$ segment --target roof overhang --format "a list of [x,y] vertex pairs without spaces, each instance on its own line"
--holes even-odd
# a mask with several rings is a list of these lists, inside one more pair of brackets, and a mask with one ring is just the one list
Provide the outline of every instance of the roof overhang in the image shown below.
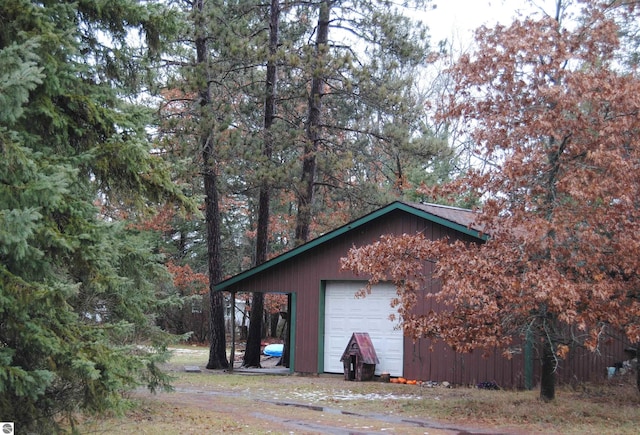
[[[312,249],[376,219],[396,210],[403,211],[415,215],[424,219],[455,230],[459,232],[481,240],[486,240],[487,236],[481,232],[468,226],[459,223],[420,209],[418,203],[414,206],[409,203],[397,201],[384,207],[374,211],[360,218],[282,254],[260,265],[233,276],[215,285],[214,291],[225,291],[230,287],[240,282]],[[471,210],[457,209],[460,210],[471,214]]]

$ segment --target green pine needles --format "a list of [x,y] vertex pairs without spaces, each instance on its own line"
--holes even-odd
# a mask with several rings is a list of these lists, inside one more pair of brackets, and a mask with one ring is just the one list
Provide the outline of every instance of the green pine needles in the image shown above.
[[132,30],[148,31],[157,46],[162,20],[152,16],[163,12],[161,8],[134,1],[65,3],[9,0],[0,3],[3,25],[0,31],[0,417],[15,423],[20,433],[56,433],[62,420],[72,422],[79,412],[122,411],[128,405],[122,393],[142,385],[155,390],[168,386],[168,378],[157,367],[167,356],[166,345],[175,339],[156,327],[156,312],[167,303],[164,290],[171,281],[150,232],[131,224],[152,206],[171,201],[186,204],[178,186],[172,183],[162,159],[153,156],[148,130],[153,126],[152,111],[135,103],[151,60],[143,50],[127,50],[124,42]]

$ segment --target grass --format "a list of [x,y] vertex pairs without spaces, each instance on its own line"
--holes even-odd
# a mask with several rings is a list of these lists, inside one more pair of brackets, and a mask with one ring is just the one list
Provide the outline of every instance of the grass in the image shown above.
[[[318,419],[319,410],[332,409],[340,411],[331,416],[323,415],[323,423],[343,427],[363,418],[344,419],[344,413],[387,415],[407,419],[432,420],[480,429],[498,429],[503,432],[581,434],[635,434],[640,417],[640,396],[632,378],[620,378],[610,383],[558,387],[555,401],[548,404],[538,400],[538,391],[495,391],[470,388],[434,388],[375,382],[346,382],[339,376],[310,377],[231,374],[205,370],[201,373],[184,373],[184,365],[205,366],[207,359],[207,349],[185,347],[175,354],[167,368],[175,378],[174,384],[182,394],[167,394],[156,396],[135,396],[139,406],[125,416],[83,421],[80,433],[129,433],[152,434],[181,433],[210,433],[213,426],[217,432],[250,433],[289,433],[292,428],[280,424],[294,415],[298,420],[313,421]],[[296,407],[294,412],[286,404],[305,404],[311,408]],[[366,421],[371,432],[382,423]],[[423,428],[414,433],[425,433]]]
[[[325,407],[332,407],[352,412],[402,415],[408,418],[419,418],[493,427],[524,427],[533,431],[569,434],[635,434],[640,417],[640,400],[638,392],[630,382],[621,384],[594,386],[581,390],[559,387],[556,400],[548,405],[538,399],[538,391],[491,391],[466,388],[428,388],[375,382],[359,383],[349,382],[333,377],[280,377],[276,383],[272,376],[213,375],[204,373],[195,375],[180,374],[177,381],[182,385],[196,386],[200,389],[211,389],[251,395],[277,401],[303,403]],[[350,396],[355,398],[346,400]]]
[[604,386],[596,389],[602,391],[607,391],[608,398],[605,402],[598,396],[591,396],[563,387],[558,388],[557,397],[553,403],[545,403],[539,400],[537,391],[491,391],[454,389],[462,394],[448,394],[440,400],[428,404],[420,401],[405,405],[404,412],[423,416],[428,415],[437,419],[461,421],[473,421],[486,425],[517,427],[524,427],[541,432],[551,431],[566,434],[630,434],[637,433],[640,420],[639,394],[630,384],[621,386]]
[[112,416],[105,418],[87,418],[77,428],[80,434],[144,434],[155,435],[180,434],[197,434],[210,433],[212,427],[216,427],[216,432],[247,433],[246,428],[257,427],[262,423],[256,419],[248,421],[240,420],[234,415],[224,410],[208,410],[204,412],[202,408],[191,406],[181,406],[177,404],[168,405],[156,400],[140,399],[136,408],[123,416]]

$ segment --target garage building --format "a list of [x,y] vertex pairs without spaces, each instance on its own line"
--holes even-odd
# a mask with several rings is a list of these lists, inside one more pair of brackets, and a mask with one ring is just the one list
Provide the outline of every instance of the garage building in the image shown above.
[[[215,290],[235,293],[248,292],[281,293],[289,296],[290,337],[289,350],[289,366],[291,371],[302,374],[343,373],[343,365],[340,359],[349,340],[354,332],[365,332],[369,334],[379,360],[375,373],[387,372],[394,376],[427,381],[446,382],[459,385],[473,385],[483,382],[493,382],[504,387],[522,388],[535,383],[539,364],[536,354],[524,352],[506,360],[497,349],[487,357],[478,352],[467,354],[457,353],[443,343],[433,343],[427,339],[413,340],[404,336],[397,322],[390,321],[388,316],[396,311],[390,307],[391,299],[396,296],[395,289],[390,283],[380,283],[366,298],[356,298],[355,293],[365,285],[365,281],[349,272],[340,270],[340,261],[352,247],[370,244],[386,234],[421,233],[434,240],[446,237],[472,243],[483,243],[482,234],[472,228],[474,213],[470,210],[433,204],[394,202],[260,265],[232,277],[218,284]],[[577,360],[567,361],[566,367],[560,369],[558,379],[569,379],[574,376],[585,380],[604,371],[610,359],[624,352],[620,343],[620,349],[609,349],[611,357],[596,361],[588,355],[577,354]],[[441,309],[433,299],[420,298],[416,310],[423,312]],[[423,290],[424,294],[438,291],[438,281],[429,281]],[[422,269],[429,275],[433,265],[425,263]]]

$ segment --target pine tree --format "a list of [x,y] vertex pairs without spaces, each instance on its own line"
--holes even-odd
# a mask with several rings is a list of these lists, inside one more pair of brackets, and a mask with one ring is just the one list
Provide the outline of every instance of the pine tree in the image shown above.
[[[443,141],[433,138],[420,115],[423,101],[414,98],[412,91],[414,71],[427,58],[428,42],[425,30],[397,11],[378,7],[386,2],[369,1],[305,3],[294,2],[275,4],[281,9],[278,44],[275,48],[269,43],[269,5],[239,0],[232,2],[205,2],[206,12],[190,16],[203,20],[196,26],[184,26],[204,33],[208,48],[200,54],[209,60],[200,63],[194,58],[195,46],[183,42],[167,65],[181,65],[164,112],[176,122],[176,130],[167,134],[167,149],[172,141],[179,142],[183,156],[192,154],[191,167],[202,167],[201,144],[193,133],[207,131],[211,148],[209,170],[215,171],[220,218],[220,249],[226,262],[220,265],[222,275],[237,272],[294,245],[296,217],[304,208],[301,201],[310,202],[308,219],[300,219],[298,227],[305,239],[342,223],[413,189],[406,171],[424,169],[444,148]],[[329,14],[326,43],[313,44],[321,4]],[[261,330],[260,302],[255,300],[252,342],[258,344],[256,352],[246,351],[258,361]],[[269,103],[269,75],[272,68],[277,71],[278,93]],[[353,35],[362,35],[360,40],[342,40],[339,27],[348,27]],[[205,84],[208,88],[206,110],[199,106],[199,95]],[[265,110],[278,106],[277,116],[268,115]],[[306,184],[301,182],[305,160],[307,168]],[[315,95],[307,92],[314,80]],[[269,239],[262,237],[268,224]],[[367,50],[355,49],[361,43]],[[316,139],[308,140],[312,131]]]
[[[125,42],[130,31],[138,28],[156,47],[163,30],[159,24],[170,22],[157,7],[127,1],[37,4],[19,0],[10,0],[0,3],[3,25],[0,29],[0,251],[0,415],[26,432],[53,433],[58,422],[80,411],[96,412],[123,407],[122,392],[143,384],[153,389],[166,385],[166,378],[155,365],[164,357],[164,350],[170,338],[156,328],[152,319],[164,295],[156,291],[169,277],[146,232],[140,231],[122,221],[124,216],[135,218],[145,215],[148,205],[185,198],[170,181],[164,163],[152,154],[147,129],[152,124],[149,110],[132,103],[145,80],[148,47],[132,47]],[[142,340],[149,344],[152,351],[137,346]]]
[[[262,154],[266,162],[273,158],[273,136],[271,130],[276,116],[277,52],[279,41],[280,6],[278,0],[272,0],[269,9],[269,56],[267,60],[264,103],[264,122]],[[256,236],[256,244],[255,267],[268,260],[269,246],[269,230],[271,187],[269,177],[264,177],[259,187],[258,212]],[[252,294],[250,321],[243,366],[252,367],[260,367],[262,328],[264,313],[264,295],[260,292]]]
[[[366,1],[335,1],[301,5],[292,13],[298,24],[288,26],[283,34],[290,38],[288,53],[283,59],[287,83],[281,86],[282,116],[298,129],[290,151],[300,163],[293,168],[300,174],[285,191],[296,198],[292,209],[296,218],[295,243],[299,244],[312,237],[403,195],[415,187],[408,183],[404,167],[419,160],[424,167],[430,165],[434,158],[448,153],[446,142],[433,136],[429,131],[424,113],[424,101],[415,97],[415,82],[420,66],[426,62],[430,53],[428,35],[425,27],[411,18],[407,9],[390,7],[386,2]],[[412,2],[414,8],[422,8],[426,2]]]

